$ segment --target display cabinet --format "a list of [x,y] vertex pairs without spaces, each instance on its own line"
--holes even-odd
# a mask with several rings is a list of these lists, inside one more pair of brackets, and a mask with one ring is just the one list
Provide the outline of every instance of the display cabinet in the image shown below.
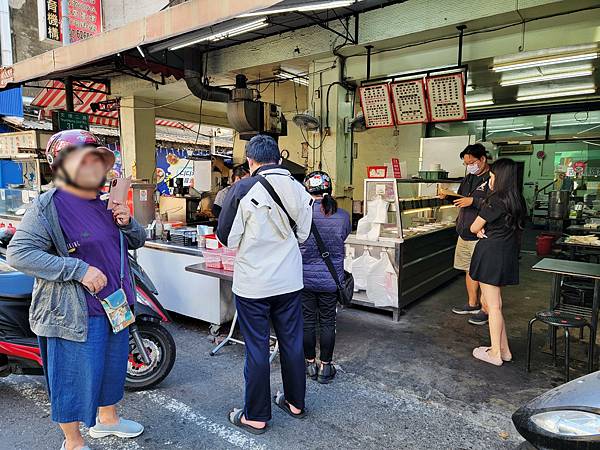
[[397,275],[397,302],[384,307],[376,306],[373,296],[369,295],[368,289],[355,291],[353,303],[392,311],[394,319],[398,319],[402,309],[412,302],[445,283],[459,273],[453,267],[453,262],[456,239],[455,223],[458,211],[449,198],[443,199],[438,195],[441,190],[456,192],[461,180],[382,179],[365,179],[364,184],[364,216],[355,233],[349,236],[346,242],[346,261],[347,267],[367,250],[373,258],[379,259],[382,252],[386,252],[392,262]]
[[7,226],[17,226],[29,204],[40,194],[52,179],[51,169],[45,159],[31,155],[22,155],[21,157],[8,159],[19,165],[21,179],[21,183],[8,184],[6,188],[0,188],[0,227]]

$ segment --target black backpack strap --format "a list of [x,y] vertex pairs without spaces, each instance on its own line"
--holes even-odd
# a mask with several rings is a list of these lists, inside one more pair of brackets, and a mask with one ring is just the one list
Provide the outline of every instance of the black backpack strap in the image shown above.
[[311,225],[311,231],[315,239],[317,246],[322,258],[326,265],[330,273],[333,278],[338,290],[342,291],[342,287],[340,285],[339,278],[332,261],[331,260],[330,255],[314,222],[314,220]]
[[297,236],[297,225],[285,208],[281,199],[273,187],[268,181],[265,177],[259,174],[257,177],[258,180],[261,184],[267,191],[277,205],[281,208],[288,218],[290,226],[295,235]]

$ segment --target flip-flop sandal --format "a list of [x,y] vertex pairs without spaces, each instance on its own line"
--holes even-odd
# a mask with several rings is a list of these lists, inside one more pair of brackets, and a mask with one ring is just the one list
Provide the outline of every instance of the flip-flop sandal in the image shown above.
[[273,397],[274,404],[276,405],[292,417],[299,419],[304,419],[306,416],[306,410],[302,409],[300,413],[296,414],[291,410],[289,405],[285,399],[284,394],[280,392],[276,392],[278,393]]
[[256,428],[242,422],[241,419],[243,415],[243,410],[235,408],[229,412],[228,417],[229,422],[234,425],[248,432],[253,434],[258,435],[264,434],[267,430],[269,424],[265,424],[265,427],[261,428]]

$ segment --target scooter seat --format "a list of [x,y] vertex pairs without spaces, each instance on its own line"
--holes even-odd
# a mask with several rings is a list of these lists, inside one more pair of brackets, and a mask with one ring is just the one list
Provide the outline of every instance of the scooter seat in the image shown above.
[[31,299],[34,279],[31,277],[20,272],[0,272],[0,301],[5,300],[17,300],[21,299],[26,300]]

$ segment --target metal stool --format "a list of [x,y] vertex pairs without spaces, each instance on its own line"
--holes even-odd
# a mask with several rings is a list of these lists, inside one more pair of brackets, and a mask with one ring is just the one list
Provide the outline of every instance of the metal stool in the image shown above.
[[570,344],[569,340],[570,334],[569,329],[573,328],[582,330],[585,327],[589,327],[591,333],[591,325],[589,321],[584,315],[575,314],[558,309],[550,311],[541,311],[536,313],[535,317],[530,320],[528,325],[527,362],[527,372],[530,372],[531,351],[532,337],[532,326],[538,320],[552,327],[552,354],[554,363],[556,366],[556,328],[563,328],[565,336],[565,375],[567,383],[570,379],[569,367],[570,357]]

